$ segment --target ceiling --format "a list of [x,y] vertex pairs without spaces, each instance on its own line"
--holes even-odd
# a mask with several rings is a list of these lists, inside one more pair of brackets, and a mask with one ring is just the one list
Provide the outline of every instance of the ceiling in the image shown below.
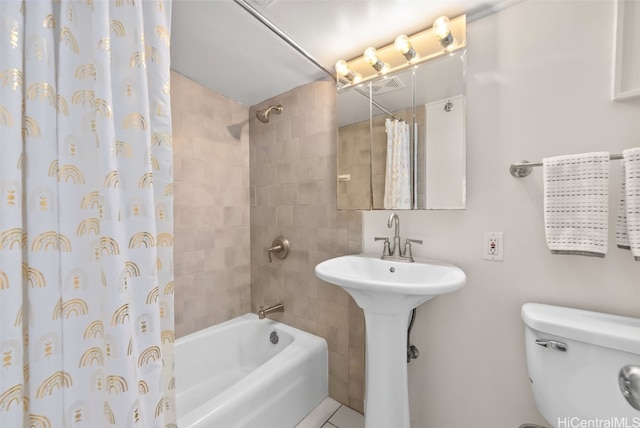
[[[213,90],[248,107],[307,83],[329,76],[317,67],[232,0],[174,0],[172,7],[171,68]],[[492,12],[518,0],[247,0],[247,2],[326,68],[331,70],[338,59],[348,60],[361,55],[367,46],[381,47],[390,43],[400,34],[412,34],[430,27],[435,19],[442,14],[452,17],[467,13],[468,21]]]

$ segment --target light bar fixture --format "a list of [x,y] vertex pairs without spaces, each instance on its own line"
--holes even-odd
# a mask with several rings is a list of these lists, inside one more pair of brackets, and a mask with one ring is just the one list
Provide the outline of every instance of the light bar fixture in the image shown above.
[[363,56],[355,58],[349,61],[340,60],[336,63],[337,83],[339,89],[346,88],[378,78],[382,75],[398,71],[453,52],[466,47],[466,16],[462,15],[451,19],[444,16],[437,18],[434,22],[432,27],[416,34],[398,36],[393,43],[383,47],[370,47],[365,50]]

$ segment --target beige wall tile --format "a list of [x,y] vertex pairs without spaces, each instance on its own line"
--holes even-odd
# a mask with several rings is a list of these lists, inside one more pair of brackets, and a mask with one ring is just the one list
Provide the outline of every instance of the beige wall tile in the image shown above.
[[[250,181],[255,203],[251,205],[251,299],[254,312],[260,304],[266,306],[282,302],[286,311],[273,317],[288,324],[324,337],[329,344],[329,391],[332,398],[363,412],[364,356],[364,333],[350,334],[353,323],[364,326],[363,313],[351,309],[349,296],[340,288],[323,282],[316,278],[314,272],[315,265],[323,260],[350,252],[360,252],[361,226],[361,213],[340,212],[336,208],[336,170],[335,85],[330,81],[321,81],[300,87],[251,108],[249,116],[250,142]],[[291,252],[286,260],[274,259],[273,263],[268,263],[265,251],[278,234],[285,234],[291,241]],[[267,125],[256,120],[255,111],[279,103],[283,105],[283,113],[273,116]],[[352,347],[362,352],[351,352]]]
[[[175,308],[176,335],[179,337],[248,312],[250,307],[249,157],[248,109],[172,71],[172,109],[175,191],[174,203],[175,219],[175,267],[176,299],[179,303]],[[239,141],[232,135],[229,128],[237,124]]]

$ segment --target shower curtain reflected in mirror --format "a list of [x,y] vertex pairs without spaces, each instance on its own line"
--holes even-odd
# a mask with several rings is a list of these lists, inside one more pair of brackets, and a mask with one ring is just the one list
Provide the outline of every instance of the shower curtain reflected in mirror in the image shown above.
[[169,93],[170,1],[4,1],[0,2],[0,320],[0,427],[175,427],[173,360],[173,244],[171,119]]
[[386,165],[385,176],[384,209],[412,209],[411,203],[412,199],[411,192],[411,159],[410,128],[408,123],[400,120],[387,118],[385,122],[385,128],[387,135]]

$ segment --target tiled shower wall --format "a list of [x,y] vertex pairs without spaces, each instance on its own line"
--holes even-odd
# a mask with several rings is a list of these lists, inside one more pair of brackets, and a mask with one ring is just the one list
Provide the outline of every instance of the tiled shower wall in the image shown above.
[[[269,306],[278,303],[284,303],[285,313],[275,313],[270,317],[326,338],[329,348],[329,390],[333,398],[357,410],[363,411],[364,355],[364,320],[362,312],[342,289],[319,280],[314,273],[315,264],[338,255],[361,252],[361,212],[337,211],[336,206],[337,172],[336,161],[337,144],[335,83],[331,81],[320,81],[297,88],[251,108],[249,113],[251,165],[251,289],[253,311],[257,311],[259,305]],[[291,243],[290,255],[284,261],[276,258],[269,264],[267,249],[279,234],[288,237]],[[256,110],[282,103],[282,114],[272,114],[269,124],[259,122],[255,116]]]
[[171,80],[175,193],[174,199],[175,314],[176,336],[181,336],[232,318],[250,311],[249,142],[247,108],[216,93],[177,73],[172,71]]

